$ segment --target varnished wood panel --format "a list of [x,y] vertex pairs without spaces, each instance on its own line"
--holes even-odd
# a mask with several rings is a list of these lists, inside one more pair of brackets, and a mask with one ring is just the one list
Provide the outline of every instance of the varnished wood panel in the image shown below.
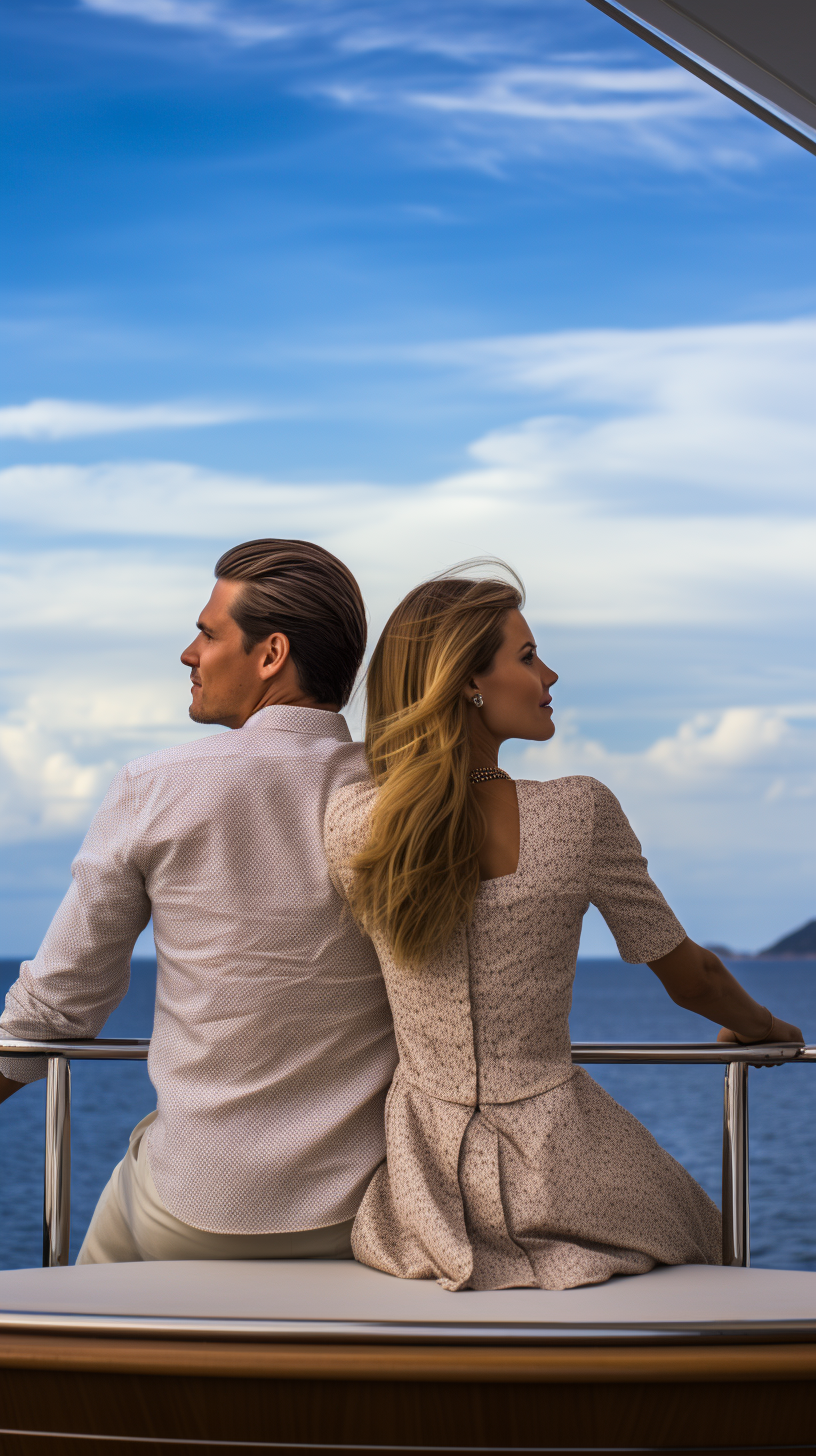
[[816,1380],[816,1344],[789,1344],[693,1347],[485,1347],[251,1343],[2,1333],[0,1337],[0,1369],[31,1369],[190,1376],[261,1377],[280,1379],[432,1382],[565,1383],[739,1382]]
[[[21,1369],[0,1371],[0,1427],[10,1430],[197,1442],[266,1442],[294,1448],[308,1444],[324,1449],[396,1446],[403,1451],[455,1448],[563,1450],[690,1447],[699,1450],[816,1445],[816,1382],[786,1381],[680,1383],[456,1381],[314,1380]],[[14,1456],[13,1436],[4,1436],[0,1453]],[[74,1452],[75,1442],[62,1442]]]
[[679,1448],[641,1447],[583,1447],[579,1454],[574,1447],[526,1447],[523,1453],[506,1446],[452,1447],[290,1444],[259,1442],[246,1443],[106,1437],[78,1437],[61,1433],[7,1433],[0,1430],[0,1456],[56,1456],[63,1451],[68,1456],[165,1456],[257,1456],[264,1452],[280,1456],[531,1456],[535,1451],[542,1456],[649,1456],[724,1456],[769,1456],[773,1453],[802,1456],[816,1449],[814,1445],[732,1446],[700,1446]]
[[[515,1456],[511,1447],[437,1447],[431,1448],[380,1446],[299,1446],[264,1443],[247,1444],[199,1442],[171,1442],[136,1439],[67,1437],[63,1434],[45,1435],[39,1433],[13,1434],[4,1445],[4,1433],[0,1430],[0,1456],[56,1456],[61,1450],[73,1456],[164,1456],[259,1456],[265,1452],[279,1456]],[[585,1456],[626,1456],[621,1448],[592,1448]],[[538,1448],[542,1456],[575,1456],[574,1448]],[[727,1447],[727,1456],[757,1456],[756,1447]],[[725,1456],[724,1448],[695,1448],[690,1456]],[[789,1446],[762,1447],[764,1453],[794,1454]],[[644,1448],[628,1448],[632,1456],[645,1456]],[[792,1449],[802,1453],[806,1448],[798,1446]],[[659,1447],[649,1449],[660,1456]]]

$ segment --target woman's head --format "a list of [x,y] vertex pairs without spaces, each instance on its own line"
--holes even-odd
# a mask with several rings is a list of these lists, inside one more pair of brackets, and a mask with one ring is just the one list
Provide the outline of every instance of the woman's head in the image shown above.
[[395,766],[393,756],[427,751],[426,733],[442,731],[445,740],[464,741],[469,703],[478,691],[473,680],[489,675],[504,638],[507,614],[518,611],[523,599],[522,588],[500,580],[484,580],[442,576],[422,584],[409,593],[392,614],[375,647],[367,677],[367,744],[372,773],[379,784]]
[[356,914],[369,931],[383,930],[399,963],[419,964],[443,948],[471,914],[479,882],[478,853],[484,834],[484,820],[469,780],[473,754],[490,763],[505,736],[549,737],[553,731],[550,714],[541,706],[547,694],[544,674],[520,611],[524,595],[520,581],[442,576],[415,588],[396,608],[377,643],[368,673],[367,755],[372,775],[380,791],[373,811],[369,843],[355,862],[357,873],[351,899]]
[[514,607],[503,617],[502,640],[486,671],[473,673],[465,692],[481,706],[470,716],[471,739],[474,756],[496,754],[502,743],[512,738],[540,741],[548,739],[554,734],[550,689],[557,680],[557,674],[540,660],[532,632],[520,610]]

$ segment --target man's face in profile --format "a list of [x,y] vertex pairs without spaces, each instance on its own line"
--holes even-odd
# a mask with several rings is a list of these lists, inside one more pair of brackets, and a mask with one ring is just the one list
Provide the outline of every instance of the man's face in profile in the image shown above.
[[229,727],[241,727],[256,706],[259,688],[258,649],[246,653],[242,633],[229,610],[243,587],[240,582],[218,579],[209,600],[197,621],[198,635],[181,656],[182,663],[191,669],[192,697],[188,715],[196,722],[222,724]]

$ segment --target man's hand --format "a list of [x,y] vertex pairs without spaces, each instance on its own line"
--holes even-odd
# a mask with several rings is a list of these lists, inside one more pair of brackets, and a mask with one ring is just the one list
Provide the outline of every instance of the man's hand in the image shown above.
[[20,1088],[26,1084],[7,1078],[0,1072],[0,1102],[4,1101],[20,1089]]

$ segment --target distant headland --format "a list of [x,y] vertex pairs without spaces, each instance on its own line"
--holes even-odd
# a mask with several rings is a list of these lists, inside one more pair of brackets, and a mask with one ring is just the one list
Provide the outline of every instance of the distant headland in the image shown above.
[[760,951],[754,953],[737,951],[720,944],[712,944],[707,947],[721,957],[733,959],[816,959],[816,919],[813,919],[798,929],[784,936],[775,943]]

